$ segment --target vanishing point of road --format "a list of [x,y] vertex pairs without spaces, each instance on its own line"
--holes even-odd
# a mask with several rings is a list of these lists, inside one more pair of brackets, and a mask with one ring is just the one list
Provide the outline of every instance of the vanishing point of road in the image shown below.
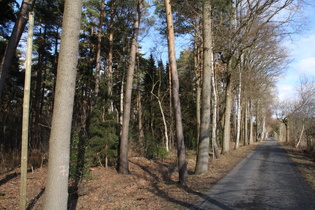
[[309,185],[304,181],[286,153],[275,140],[269,139],[254,150],[226,176],[215,185],[189,208],[190,209],[266,209],[276,209],[315,210],[315,195]]

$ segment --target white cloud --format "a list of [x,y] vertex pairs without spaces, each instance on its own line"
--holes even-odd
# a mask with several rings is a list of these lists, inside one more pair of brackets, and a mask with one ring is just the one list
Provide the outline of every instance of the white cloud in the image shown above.
[[305,58],[299,61],[296,66],[295,68],[299,74],[303,74],[313,76],[315,76],[315,57],[308,57],[310,58]]
[[279,84],[277,85],[279,101],[282,101],[286,99],[291,99],[295,98],[296,94],[295,87],[293,85]]

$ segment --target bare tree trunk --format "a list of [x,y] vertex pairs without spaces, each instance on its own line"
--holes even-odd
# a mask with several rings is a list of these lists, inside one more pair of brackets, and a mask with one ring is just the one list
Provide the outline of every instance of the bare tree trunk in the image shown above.
[[253,114],[252,107],[252,103],[250,100],[249,105],[249,112],[250,120],[249,135],[249,144],[252,144],[253,142],[253,116],[252,112]]
[[115,0],[112,0],[111,2],[110,15],[109,36],[109,44],[108,63],[108,94],[110,99],[109,100],[110,104],[108,112],[111,113],[115,112],[114,111],[113,101],[112,101],[111,97],[113,94],[113,50],[114,32],[114,24],[115,6]]
[[103,20],[105,11],[104,9],[105,5],[104,0],[101,0],[101,10],[99,20],[99,24],[97,41],[97,45],[96,62],[95,80],[95,86],[94,93],[95,99],[94,103],[96,103],[97,98],[99,91],[100,73],[100,67],[101,59],[100,61],[101,55],[101,50],[102,32]]
[[141,16],[142,0],[138,0],[137,7],[137,11],[133,28],[134,31],[132,41],[131,47],[130,54],[129,64],[126,77],[126,81],[125,92],[124,102],[123,121],[121,134],[119,156],[119,170],[118,168],[119,173],[124,174],[128,174],[129,172],[128,161],[128,147],[129,129],[130,117],[131,103],[133,76],[135,68],[136,56],[136,54],[138,46],[137,40],[138,38],[139,28]]
[[241,101],[242,79],[242,74],[241,67],[240,65],[239,72],[239,83],[238,87],[237,104],[237,133],[236,140],[235,149],[238,149],[239,147],[240,136],[241,130]]
[[304,122],[302,128],[300,135],[299,140],[295,147],[298,148],[301,142],[304,131]]
[[201,101],[202,99],[201,108],[201,116],[200,133],[200,137],[198,147],[197,160],[195,172],[197,174],[208,172],[209,154],[210,133],[211,109],[211,75],[213,71],[213,54],[212,49],[211,18],[211,6],[210,1],[205,1],[203,11],[203,26],[204,32],[203,30],[204,54],[203,75],[202,90]]
[[175,137],[174,132],[174,115],[172,110],[174,110],[172,99],[173,94],[172,91],[172,74],[170,68],[168,68],[169,72],[168,74],[169,82],[169,92],[170,98],[169,103],[170,103],[169,107],[171,111],[170,112],[170,132],[169,137],[170,137],[169,141],[170,139],[169,146],[170,144],[170,149],[174,146],[174,142],[175,140],[174,135]]
[[82,0],[66,0],[63,19],[61,43],[60,48],[60,55],[59,57],[55,99],[49,147],[49,154],[48,175],[46,185],[45,194],[44,209],[55,210],[63,210],[67,209],[68,191],[68,178],[69,170],[70,148],[70,142],[72,118],[74,101],[76,77],[78,57],[79,40],[82,5]]
[[21,167],[21,173],[20,196],[20,209],[26,209],[26,205],[27,199],[26,195],[27,191],[27,173],[28,151],[28,147],[29,125],[29,113],[30,99],[31,77],[32,55],[33,32],[34,26],[34,12],[30,12],[29,15],[29,23],[28,32],[27,49],[26,60],[25,79],[24,88],[23,111],[22,132]]
[[215,69],[213,67],[212,71],[213,70],[211,75],[213,95],[213,100],[212,107],[213,105],[212,123],[212,143],[213,151],[214,153],[213,158],[219,158],[220,156],[219,147],[217,141],[217,115],[218,111],[217,107],[218,103],[218,95],[217,90],[215,73]]
[[[9,71],[10,66],[13,56],[14,58],[16,48],[19,42],[27,21],[25,18],[27,16],[28,10],[29,9],[33,10],[32,9],[35,2],[35,0],[33,0],[32,4],[32,6],[30,0],[23,0],[18,17],[14,26],[11,36],[7,45],[1,62],[0,69],[0,100],[2,95],[2,94],[6,77]],[[31,8],[29,8],[30,6],[31,5]]]
[[225,106],[224,121],[223,140],[223,147],[222,152],[223,154],[228,152],[230,151],[229,147],[230,141],[230,125],[231,111],[232,93],[232,86],[231,75],[229,75],[227,79],[227,84],[225,96],[226,105]]
[[172,77],[172,84],[173,102],[175,113],[176,132],[177,144],[178,159],[179,181],[181,184],[185,184],[187,179],[187,164],[186,159],[184,139],[182,123],[181,107],[180,103],[179,92],[179,83],[177,69],[175,51],[174,32],[174,28],[170,0],[165,0],[166,17],[167,25],[168,50],[169,60],[170,69]]
[[248,145],[248,103],[249,102],[245,101],[244,117],[244,145]]
[[142,121],[143,114],[141,98],[141,89],[140,91],[141,85],[141,80],[140,71],[141,71],[140,67],[139,56],[137,58],[138,68],[137,77],[137,102],[138,120],[138,138],[140,150],[143,155],[144,149],[144,136],[143,123],[143,119]]
[[197,45],[197,38],[195,38],[195,47],[194,47],[196,52],[195,53],[194,59],[195,65],[195,71],[196,83],[195,81],[196,89],[196,121],[197,127],[196,125],[197,133],[196,137],[197,141],[197,145],[198,147],[200,136],[200,123],[201,119],[200,112],[201,91],[201,72],[200,67],[201,69],[200,60],[200,50],[198,46]]
[[[165,116],[162,104],[159,94],[157,95],[153,93],[153,89],[152,88],[151,93],[157,100],[159,105],[159,106],[163,121],[164,128],[165,142],[165,147],[167,152],[169,152],[169,144],[168,129]],[[161,90],[157,91],[160,92],[160,91]]]
[[261,137],[262,139],[260,140],[265,140],[266,138],[266,116],[264,116],[262,122],[262,132]]

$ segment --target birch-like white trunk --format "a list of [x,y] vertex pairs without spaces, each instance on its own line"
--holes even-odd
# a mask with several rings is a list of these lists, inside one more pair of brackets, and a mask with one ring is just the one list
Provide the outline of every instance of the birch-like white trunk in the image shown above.
[[239,75],[239,84],[238,88],[237,103],[237,133],[236,140],[235,149],[238,149],[239,147],[240,136],[241,130],[241,97],[242,81],[242,73],[240,68]]

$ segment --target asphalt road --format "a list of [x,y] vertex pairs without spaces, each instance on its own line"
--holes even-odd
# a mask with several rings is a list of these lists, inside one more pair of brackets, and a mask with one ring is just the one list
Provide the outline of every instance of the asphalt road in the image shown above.
[[299,174],[296,168],[293,166],[286,153],[275,140],[270,139],[258,147],[252,152],[226,176],[215,185],[211,189],[192,205],[189,209],[289,209],[304,210],[311,209],[315,210],[315,194]]

